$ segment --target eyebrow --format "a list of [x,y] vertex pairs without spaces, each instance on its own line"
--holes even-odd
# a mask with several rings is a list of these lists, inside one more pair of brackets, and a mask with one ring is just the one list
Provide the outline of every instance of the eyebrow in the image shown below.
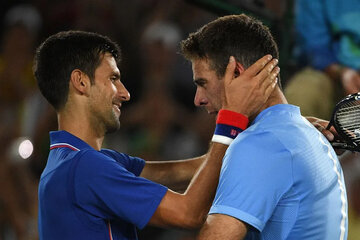
[[121,75],[119,72],[112,72],[111,76],[114,76],[120,79]]
[[207,82],[207,79],[203,78],[196,78],[198,79],[194,79],[193,81],[195,85],[200,85],[200,86]]

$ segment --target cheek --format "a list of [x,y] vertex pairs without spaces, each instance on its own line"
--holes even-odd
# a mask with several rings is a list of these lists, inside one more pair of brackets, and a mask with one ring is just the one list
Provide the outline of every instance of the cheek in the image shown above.
[[99,90],[98,94],[100,98],[104,99],[102,100],[113,98],[116,94],[117,90],[116,86],[112,83],[111,83],[104,85],[104,87],[103,88]]
[[112,83],[111,86],[112,92],[115,94],[117,91],[117,86],[116,88],[115,84]]
[[217,85],[213,90],[212,92],[211,90],[211,97],[215,103],[220,104],[221,104],[221,100],[224,95],[224,89],[219,85]]

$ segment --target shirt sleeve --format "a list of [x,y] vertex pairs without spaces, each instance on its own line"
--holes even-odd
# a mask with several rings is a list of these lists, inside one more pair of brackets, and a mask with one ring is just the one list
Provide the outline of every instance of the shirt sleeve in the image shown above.
[[209,214],[219,213],[231,216],[249,224],[260,231],[262,231],[266,223],[271,216],[280,198],[290,187],[293,181],[292,174],[292,166],[291,155],[271,133],[263,133],[255,135],[246,135],[245,132],[237,137],[228,149],[224,157],[218,186],[215,198]]
[[295,13],[296,17],[295,22],[296,30],[299,37],[298,42],[302,50],[305,51],[306,58],[310,65],[317,69],[322,70],[331,64],[338,62],[332,47],[333,36],[328,22],[326,16],[324,4],[327,4],[322,0],[297,0],[295,7]]
[[83,209],[90,213],[103,219],[119,219],[133,224],[141,229],[146,225],[156,210],[167,190],[167,188],[161,185],[140,177],[129,171],[118,162],[111,158],[105,155],[95,151],[90,151],[82,156],[74,167],[75,168],[73,176],[74,198],[75,203]]
[[108,156],[112,158],[116,161],[123,165],[127,170],[138,176],[140,175],[145,165],[145,160],[142,159],[137,157],[133,157],[123,153],[120,153],[116,151],[108,149],[102,149],[101,152]]

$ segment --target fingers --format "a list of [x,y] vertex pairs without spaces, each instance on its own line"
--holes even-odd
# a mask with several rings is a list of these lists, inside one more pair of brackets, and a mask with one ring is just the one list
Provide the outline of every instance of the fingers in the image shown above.
[[[278,59],[272,59],[272,55],[266,55],[257,61],[247,69],[246,70],[243,74],[246,75],[251,78],[252,77],[256,76],[258,73],[259,77],[259,81],[263,80],[271,74],[274,68],[278,63]],[[226,69],[224,81],[229,84],[234,78],[234,73],[236,66],[236,62],[234,57],[230,55],[229,62]]]
[[[280,68],[276,66],[277,63],[277,61],[274,61],[275,59],[267,65],[269,65],[270,66],[266,66],[267,70],[265,68],[265,71],[272,69],[271,71],[264,80],[262,78],[266,76],[267,75],[258,76],[260,77],[258,80],[261,88],[265,95],[266,100],[267,99],[273,91],[277,83],[278,79],[278,77],[277,77],[280,72]],[[276,67],[274,68],[275,65]]]
[[[280,72],[280,68],[276,66],[277,67],[273,68],[271,72],[266,76],[267,75],[259,76],[258,76],[260,83],[260,87],[268,88],[270,86],[275,85],[278,79],[278,75]],[[266,77],[264,81],[263,78],[265,77]],[[270,66],[272,67],[268,69],[270,69],[274,66]]]
[[281,69],[277,67],[278,61],[277,59],[273,59],[268,63],[267,63],[265,67],[260,71],[256,77],[257,77],[258,81],[260,81],[260,84],[264,82],[266,85],[267,81],[263,81],[267,78],[273,79],[274,78],[273,74],[276,77],[280,70]]
[[271,81],[268,81],[271,83],[267,86],[266,87],[264,91],[266,100],[268,98],[273,91],[277,83],[278,79],[276,76],[275,79]]
[[250,76],[254,76],[258,74],[262,69],[263,71],[264,66],[269,63],[269,62],[272,58],[272,56],[270,55],[265,55],[265,56],[261,58],[248,68],[244,73],[245,74],[249,74]]
[[312,123],[317,129],[319,131],[326,137],[329,142],[333,141],[335,137],[334,134],[335,129],[332,126],[328,131],[325,126],[319,122],[315,122],[313,123]]
[[336,153],[336,155],[341,155],[347,150],[343,149],[334,149]]
[[333,133],[331,131],[324,129],[320,132],[327,138],[327,140],[331,142],[332,141],[333,141],[335,137]]
[[227,84],[231,82],[233,78],[235,69],[236,67],[236,62],[234,57],[232,56],[230,56],[228,65],[227,66],[224,79],[224,83]]

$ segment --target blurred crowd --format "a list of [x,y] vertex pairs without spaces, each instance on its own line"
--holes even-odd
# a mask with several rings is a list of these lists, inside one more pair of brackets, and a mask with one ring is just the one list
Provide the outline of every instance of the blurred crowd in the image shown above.
[[[191,65],[178,54],[179,42],[204,24],[216,18],[219,14],[182,0],[165,1],[155,0],[134,0],[130,1],[108,0],[43,0],[21,1],[12,0],[0,2],[0,150],[0,240],[28,240],[37,239],[37,182],[46,163],[49,145],[49,131],[57,130],[56,113],[41,96],[32,73],[33,54],[36,48],[46,37],[59,31],[74,29],[98,32],[111,38],[119,44],[122,50],[121,79],[131,94],[131,101],[123,106],[120,131],[107,136],[104,147],[110,148],[149,160],[163,160],[189,158],[205,153],[214,128],[214,118],[195,108],[193,102],[195,88],[192,82]],[[285,93],[291,102],[302,107],[303,114],[330,119],[332,106],[347,94],[360,91],[360,20],[360,15],[338,17],[340,25],[331,36],[333,29],[308,32],[309,28],[320,25],[324,19],[317,16],[320,12],[311,5],[328,10],[329,6],[321,6],[320,1],[310,1],[304,6],[303,1],[294,2],[290,0],[246,0],[247,4],[262,10],[264,19],[269,16],[273,23],[272,27],[282,55],[282,77]],[[359,236],[360,222],[360,160],[357,154],[347,152],[341,156],[347,184],[351,215],[349,240],[353,236]],[[172,239],[177,240],[194,239],[193,232],[148,227],[139,232],[139,239]],[[349,48],[358,51],[349,64],[346,57],[333,54],[333,62],[325,62],[329,57],[327,50],[340,49],[343,43],[337,43],[333,47],[332,42],[341,39],[341,26],[354,37]],[[323,41],[317,37],[325,33],[329,35]],[[343,26],[350,22],[356,26],[350,29]],[[312,61],[325,52],[322,60]],[[360,13],[360,6],[358,2],[356,7]],[[231,4],[237,1],[224,1]]]

